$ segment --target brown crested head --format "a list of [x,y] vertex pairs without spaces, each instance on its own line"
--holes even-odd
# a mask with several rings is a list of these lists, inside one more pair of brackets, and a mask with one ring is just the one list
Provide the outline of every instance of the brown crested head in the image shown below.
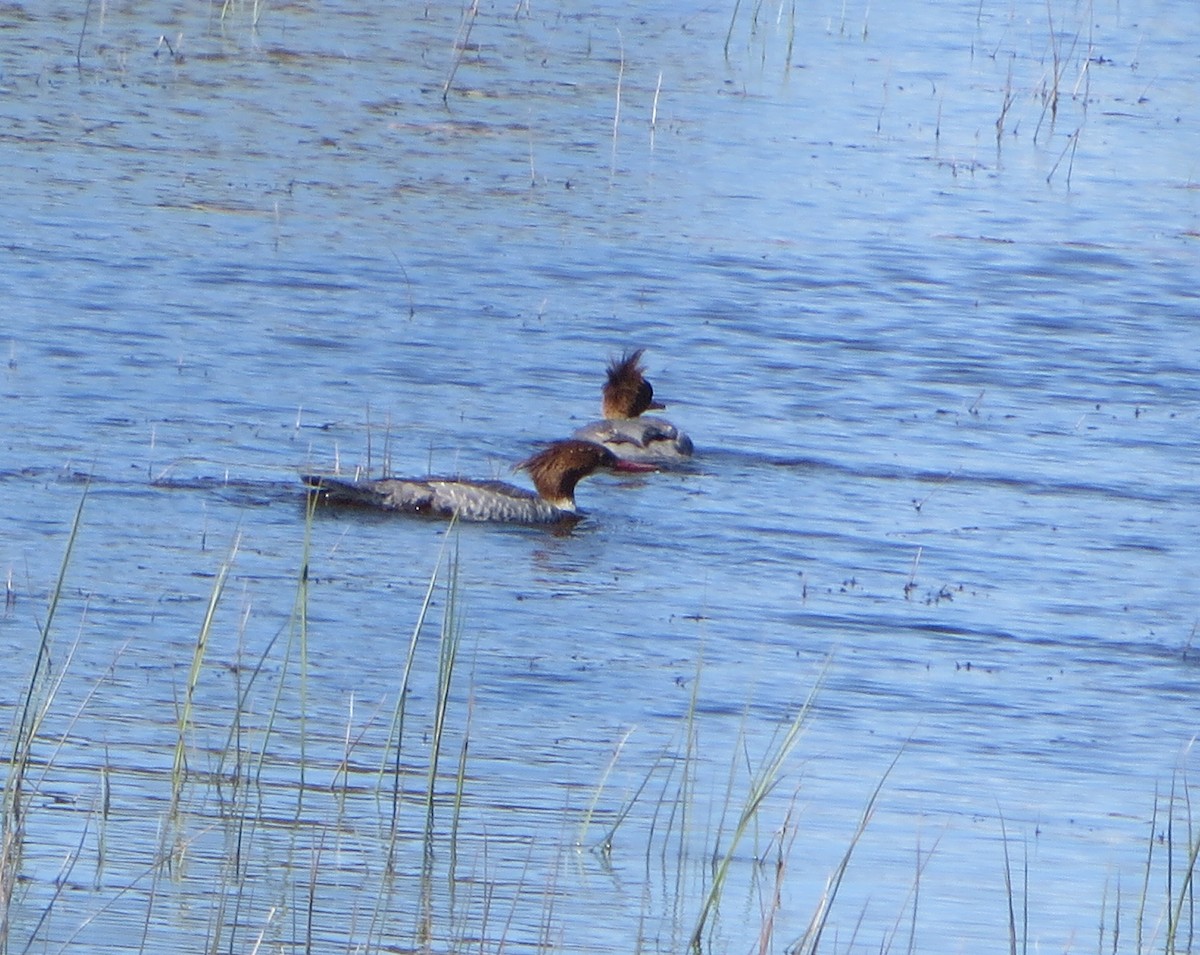
[[646,411],[662,409],[666,406],[653,400],[653,388],[644,376],[644,370],[640,362],[644,348],[625,353],[622,357],[611,362],[607,370],[607,379],[602,392],[602,405],[604,417],[608,419],[628,419],[635,418]]
[[565,510],[575,510],[574,491],[579,481],[600,469],[623,471],[641,471],[656,470],[653,466],[622,460],[604,446],[583,440],[570,439],[554,442],[515,467],[527,471],[539,495],[548,502]]

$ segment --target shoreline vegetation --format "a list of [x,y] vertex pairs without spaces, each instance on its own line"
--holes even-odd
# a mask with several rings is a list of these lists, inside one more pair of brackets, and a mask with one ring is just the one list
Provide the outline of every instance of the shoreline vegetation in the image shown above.
[[[808,696],[780,718],[773,740],[758,752],[743,731],[723,781],[708,777],[701,698],[705,664],[698,660],[688,705],[673,735],[637,785],[621,794],[609,782],[630,733],[616,745],[584,806],[562,808],[543,828],[558,834],[557,864],[549,872],[533,863],[532,845],[491,843],[487,808],[475,805],[471,743],[473,699],[456,527],[446,529],[401,659],[392,711],[376,711],[360,726],[353,711],[340,729],[340,759],[328,758],[332,728],[308,716],[309,555],[314,512],[310,503],[296,578],[294,611],[260,655],[238,662],[231,708],[203,713],[203,685],[215,676],[208,649],[242,539],[239,531],[215,573],[172,722],[175,740],[158,765],[128,766],[104,742],[105,729],[88,724],[88,707],[113,674],[101,676],[60,731],[47,728],[75,649],[57,647],[57,612],[84,515],[85,491],[72,525],[33,661],[7,737],[0,863],[0,952],[63,951],[84,940],[92,950],[155,951],[164,925],[188,932],[204,951],[574,951],[560,910],[572,900],[559,891],[568,860],[587,853],[607,871],[644,852],[647,923],[659,904],[671,911],[669,950],[785,952],[794,955],[857,950],[858,935],[828,930],[846,879],[871,879],[852,864],[902,751],[862,796],[860,816],[800,935],[779,933],[786,881],[801,860],[804,825],[801,744],[825,675],[817,674]],[[1187,779],[1181,776],[1153,797],[1150,833],[1138,886],[1106,879],[1095,949],[1080,942],[1077,951],[1189,953],[1196,939],[1194,871],[1200,847]],[[1034,886],[1027,843],[1011,835],[1000,811],[1009,952],[1039,951],[1029,911]],[[921,874],[938,850],[937,842],[923,854],[889,936],[868,941],[873,951],[920,952]],[[757,938],[729,937],[721,908],[735,872],[740,894],[749,884],[758,907]],[[30,849],[43,839],[59,845],[60,869],[29,865]],[[664,950],[660,932],[630,925],[636,951]],[[355,897],[353,912],[332,910],[325,901],[332,886]],[[118,834],[136,817],[154,837],[139,845]],[[60,826],[63,804],[72,807],[73,826]],[[78,753],[103,745],[99,763]],[[718,791],[715,807],[700,797]],[[367,744],[383,730],[383,746]]]

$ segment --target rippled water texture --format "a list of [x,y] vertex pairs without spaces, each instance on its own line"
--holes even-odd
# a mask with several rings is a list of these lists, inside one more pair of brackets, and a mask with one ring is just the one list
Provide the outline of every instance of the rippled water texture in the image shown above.
[[[11,951],[644,951],[707,951],[940,952],[1190,950],[1190,902],[1178,911],[1193,835],[1200,516],[1197,243],[1200,234],[1197,9],[1191,1],[669,5],[156,4],[0,4],[0,281],[4,302],[0,560],[9,591],[0,631],[6,649],[5,943]],[[570,534],[319,511],[308,525],[296,474],[304,468],[509,476],[511,463],[596,417],[605,362],[640,346],[658,397],[698,447],[690,470],[581,484],[588,519]]]

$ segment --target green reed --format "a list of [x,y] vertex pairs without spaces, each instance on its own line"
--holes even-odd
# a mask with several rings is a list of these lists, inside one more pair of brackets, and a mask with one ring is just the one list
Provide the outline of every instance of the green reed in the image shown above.
[[[390,776],[390,823],[391,839],[388,859],[394,861],[400,818],[403,779],[402,758],[408,702],[419,637],[424,628],[433,601],[451,533],[456,528],[456,521],[452,520],[442,540],[433,570],[430,575],[409,639],[407,652],[401,672],[399,687],[388,739],[384,749],[384,761],[379,774],[380,784]],[[457,593],[457,569],[454,576],[454,592]],[[391,766],[388,768],[389,754]]]
[[1007,905],[1007,924],[1010,955],[1027,952],[1029,927],[1028,906],[1029,867],[1028,862],[1028,845],[1024,843],[1023,877],[1022,882],[1021,903],[1022,915],[1019,929],[1016,911],[1015,891],[1013,885],[1012,866],[1009,850],[1009,839],[1002,810],[999,814],[1003,851],[1003,868]]
[[[593,816],[604,792],[608,779],[633,731],[631,728],[622,737],[615,748],[602,774],[592,798],[581,819],[577,845],[586,845],[588,841],[588,834]],[[618,812],[616,821],[596,846],[602,853],[611,854],[612,844],[612,836],[633,805],[631,800],[624,811]]]
[[75,544],[80,530],[87,491],[85,486],[74,516],[45,618],[40,628],[38,644],[28,681],[19,705],[20,715],[13,731],[8,770],[4,786],[0,817],[0,952],[6,951],[9,936],[11,903],[20,872],[26,830],[24,797],[27,777],[36,739],[44,718],[53,701],[57,683],[51,679],[51,634]]
[[[1189,789],[1177,776],[1172,782],[1165,833],[1157,840],[1152,831],[1147,858],[1147,869],[1151,866],[1156,842],[1166,854],[1164,887],[1165,891],[1164,901],[1166,924],[1163,950],[1166,955],[1176,955],[1193,951],[1196,926],[1194,877],[1200,850],[1200,836],[1194,823]],[[1177,829],[1182,826],[1185,831],[1182,850],[1183,862],[1179,869],[1178,886],[1176,880],[1179,839]],[[1139,912],[1138,934],[1140,943],[1145,908],[1144,903]],[[1178,819],[1177,808],[1182,804],[1185,814],[1182,820]]]
[[[428,764],[426,800],[425,854],[427,858],[432,856],[438,771],[446,723],[449,711],[452,681],[463,631],[463,623],[459,606],[458,561],[457,553],[450,561],[445,591],[446,604],[444,609],[440,636],[435,706]],[[461,806],[461,793],[455,798]]]
[[449,842],[448,886],[452,903],[455,892],[461,817],[465,789],[471,722],[474,707],[472,698],[468,698],[467,708],[464,728],[459,750],[455,781]]
[[[666,745],[639,779],[631,794],[615,809],[612,820],[599,839],[593,841],[588,833],[612,772],[633,732],[629,729],[619,741],[604,770],[591,801],[582,814],[576,846],[588,846],[609,865],[620,828],[629,819],[654,778],[663,775],[660,791],[650,810],[646,842],[646,867],[649,874],[653,847],[657,842],[663,866],[675,873],[676,906],[686,908],[684,877],[691,864],[693,818],[703,749],[698,718],[704,660],[698,659],[687,706],[673,743]],[[739,847],[757,825],[767,800],[786,777],[788,764],[801,738],[824,676],[824,670],[793,717],[778,730],[756,766],[747,753],[743,727],[728,770],[716,830],[706,836],[710,843],[705,855],[711,859],[712,873],[699,904],[686,945],[691,952],[705,952],[705,939],[728,883],[733,862]],[[796,827],[793,821],[794,800],[775,843],[777,851],[775,898],[780,899],[786,855],[795,839]],[[739,798],[740,780],[744,771],[749,773],[745,794]],[[770,935],[772,914],[764,917],[763,934]],[[731,832],[725,833],[726,820],[731,820]],[[778,911],[778,901],[769,912]]]
[[816,955],[823,937],[832,908],[842,885],[853,854],[866,831],[885,783],[896,765],[902,753],[898,753],[881,777],[868,799],[861,814],[855,830],[836,868],[827,880],[826,888],[811,919],[808,927],[801,940],[788,948],[796,955]]
[[188,730],[191,725],[195,694],[202,670],[218,606],[240,544],[240,531],[235,537],[228,554],[216,573],[203,620],[197,636],[187,682],[184,691],[184,698],[177,717],[178,730],[172,769],[171,815],[177,810],[187,768],[186,753]]
[[[735,852],[753,823],[757,820],[764,802],[782,780],[785,766],[797,745],[810,713],[821,681],[818,680],[790,723],[768,751],[763,762],[753,773],[732,834],[718,863],[708,891],[703,900],[689,940],[689,948],[698,953],[703,951],[703,942],[706,926],[723,893]],[[865,830],[865,818],[862,825]]]
[[[299,735],[309,733],[304,717],[311,525],[305,531],[294,612],[280,631],[292,634],[256,741],[252,692],[267,677],[278,634],[246,666],[231,667],[237,681],[225,741],[212,758],[216,771],[198,772],[194,725],[203,725],[206,678],[214,675],[221,628],[215,623],[242,540],[238,534],[215,576],[191,656],[186,687],[175,707],[176,738],[169,779],[164,764],[160,778],[172,797],[165,818],[178,826],[174,859],[215,828],[227,841],[198,880],[188,865],[164,866],[159,855],[120,874],[128,880],[117,896],[150,878],[142,936],[130,948],[154,951],[160,878],[184,886],[161,894],[186,896],[190,904],[211,904],[203,951],[265,951],[285,936],[296,949],[320,951],[352,916],[325,908],[326,867],[334,863],[340,839],[374,823],[354,816],[351,754],[367,731],[355,737],[353,701],[344,748],[327,792],[314,783],[323,765],[316,745],[275,784],[306,811],[282,820],[243,768],[245,750],[256,751],[260,776],[272,732],[290,708],[279,704],[287,687],[299,695]],[[375,792],[379,830],[366,842],[379,858],[378,878],[360,899],[366,941],[355,950],[507,950],[521,946],[516,926],[533,924],[537,951],[557,952],[571,949],[562,929],[590,910],[562,912],[570,897],[559,884],[566,852],[558,852],[551,870],[534,883],[537,860],[532,849],[507,913],[490,883],[486,818],[474,829],[464,821],[464,806],[473,809],[467,772],[474,705],[471,678],[462,674],[465,622],[461,558],[447,531],[406,648],[402,644],[398,679],[390,728],[380,721],[381,750]],[[636,736],[622,736],[587,807],[562,811],[559,850],[571,844],[588,846],[603,868],[632,843],[630,828],[644,838],[648,887],[653,851],[661,858],[665,902],[680,934],[675,948],[701,952],[722,950],[719,910],[741,877],[739,849],[755,844],[750,871],[762,900],[761,924],[737,945],[800,955],[846,950],[829,928],[854,855],[864,838],[900,753],[878,780],[800,938],[781,945],[789,871],[796,867],[803,822],[795,794],[784,791],[826,669],[793,714],[783,721],[761,752],[753,755],[747,716],[727,767],[720,762],[714,818],[704,819],[700,795],[711,751],[704,746],[703,659],[698,657],[686,704],[666,745],[651,748],[650,762],[619,801],[611,798],[610,781]],[[1127,932],[1120,892],[1102,916],[1100,952],[1175,955],[1194,950],[1194,874],[1200,850],[1187,783],[1181,776],[1155,805],[1134,932]],[[83,512],[80,502],[15,727],[5,791],[0,954],[8,948],[9,906],[20,869],[20,850],[28,817],[31,750],[63,672],[50,673],[51,632]],[[96,839],[98,882],[109,840],[109,787],[124,785],[106,750],[93,806],[22,946],[34,951],[57,917],[73,916],[86,842]],[[1035,948],[1029,912],[1030,862],[1010,855],[1010,831],[1001,815],[1009,938],[997,937],[1014,953]],[[912,890],[879,950],[903,947],[903,919],[909,919],[907,951],[914,952],[922,872],[932,853],[919,850]],[[405,761],[417,749],[404,721],[419,718],[431,731],[419,750],[422,784],[407,808],[402,798]],[[262,842],[271,829],[291,834],[277,885],[255,882],[259,870],[278,861]],[[203,804],[206,785],[220,793],[231,778],[234,792],[199,826],[182,811],[191,796]],[[417,662],[436,659],[432,704],[417,714],[411,693]],[[414,850],[421,841],[422,872],[397,872],[406,812]],[[437,639],[424,629],[435,601],[443,604]],[[99,912],[80,916],[67,941],[75,941]],[[531,895],[541,908],[532,921],[519,911]],[[782,819],[759,849],[759,829],[773,824],[776,809]],[[617,805],[599,832],[599,807],[606,801]],[[435,893],[435,876],[447,880],[446,897]],[[264,891],[284,900],[263,908]],[[641,925],[629,925],[630,936],[645,940]],[[660,915],[646,902],[643,920]],[[300,683],[288,662],[299,659]]]
[[52,698],[44,692],[49,682],[50,668],[50,635],[61,597],[71,557],[81,525],[83,510],[87,495],[86,488],[75,513],[45,619],[40,629],[40,638],[26,691],[22,698],[21,713],[14,735],[9,774],[6,781],[3,806],[6,832],[10,823],[15,827],[20,826],[23,809],[21,795],[33,741]]

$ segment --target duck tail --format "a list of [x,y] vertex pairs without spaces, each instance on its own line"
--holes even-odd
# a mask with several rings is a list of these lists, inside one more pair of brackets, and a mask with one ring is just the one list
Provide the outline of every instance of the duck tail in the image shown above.
[[310,494],[315,494],[323,501],[330,504],[366,506],[381,506],[383,496],[371,484],[321,475],[303,474],[301,479],[307,487]]

